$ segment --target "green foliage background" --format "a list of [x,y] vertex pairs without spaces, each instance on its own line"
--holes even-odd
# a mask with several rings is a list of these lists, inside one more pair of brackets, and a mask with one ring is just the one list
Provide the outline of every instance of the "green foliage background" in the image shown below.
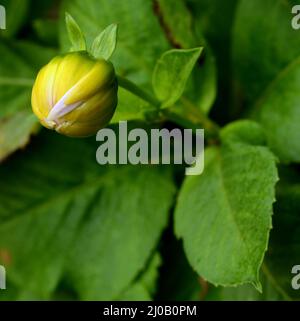
[[[292,266],[300,263],[300,176],[299,172],[300,150],[300,33],[291,27],[293,0],[61,0],[1,0],[7,11],[7,29],[0,33],[0,261],[7,269],[7,291],[0,291],[0,300],[64,299],[97,300],[290,300],[300,298],[299,293],[291,288]],[[119,89],[119,104],[111,125],[112,129],[119,120],[130,120],[131,126],[184,125],[207,129],[204,173],[200,176],[184,177],[184,168],[168,166],[101,166],[96,163],[95,155],[97,147],[95,139],[70,139],[41,128],[30,109],[30,96],[33,82],[39,69],[58,53],[68,51],[70,47],[64,20],[65,10],[74,17],[86,35],[88,44],[109,24],[118,23],[119,31],[117,49],[112,59],[117,72],[168,103],[164,105],[163,117],[147,102],[124,89]],[[182,57],[176,57],[177,66],[165,52],[173,48],[187,49],[205,47],[191,72],[200,50],[184,51]],[[191,74],[185,88],[174,80],[183,70],[186,75]],[[218,137],[209,136],[213,120],[217,125],[213,125]],[[160,74],[157,70],[159,65],[164,68]]]

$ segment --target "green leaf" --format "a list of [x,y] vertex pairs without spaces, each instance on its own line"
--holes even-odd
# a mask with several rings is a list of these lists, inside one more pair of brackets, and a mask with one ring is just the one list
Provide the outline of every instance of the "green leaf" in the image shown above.
[[202,176],[187,177],[180,192],[175,213],[175,229],[177,236],[183,238],[185,252],[191,265],[203,278],[216,285],[231,286],[246,283],[252,283],[256,288],[261,289],[258,277],[260,268],[268,243],[269,232],[271,227],[272,204],[275,199],[275,192],[274,187],[277,180],[277,172],[274,157],[266,147],[262,146],[264,139],[262,129],[255,123],[241,120],[226,127],[222,131],[222,147],[211,147],[205,150],[205,168]]
[[91,52],[92,55],[97,58],[105,58],[103,59],[109,60],[110,58],[113,54],[115,50],[117,42],[117,31],[118,27],[117,24],[112,24],[107,27],[100,33],[98,37],[96,37],[92,45]]
[[[236,75],[240,89],[243,93],[247,105],[251,107],[252,115],[262,124],[266,131],[268,143],[274,152],[285,162],[300,162],[300,144],[298,127],[300,118],[298,104],[300,97],[299,93],[300,69],[300,39],[297,31],[291,27],[292,16],[291,12],[293,1],[273,0],[260,1],[256,0],[250,1],[242,0],[238,8],[237,17],[234,29],[234,45],[233,50]],[[268,16],[266,20],[266,11]]]
[[25,22],[28,14],[29,12],[29,0],[2,0],[0,4],[0,5],[4,6],[5,10],[6,20],[6,29],[2,30],[0,30],[0,35],[6,38],[11,38],[15,36],[21,29]]
[[79,26],[74,19],[70,14],[66,12],[65,17],[66,21],[66,25],[70,41],[72,45],[71,50],[73,51],[77,51],[86,50],[86,44],[84,35],[81,30]]
[[[35,131],[38,121],[32,118],[30,97],[33,83],[39,69],[51,59],[57,53],[53,50],[48,48],[44,48],[32,43],[26,42],[14,42],[2,41],[0,44],[1,57],[0,64],[0,135],[2,138],[0,142],[0,159],[4,158],[17,149],[28,141],[31,133]],[[15,126],[13,131],[10,129]],[[18,126],[15,125],[17,121]]]
[[193,70],[191,76],[186,85],[186,89],[183,95],[188,98],[204,112],[208,113],[214,102],[216,97],[216,86],[217,80],[215,59],[209,46],[200,31],[195,32],[193,26],[194,22],[190,11],[185,5],[184,1],[170,0],[155,0],[156,11],[162,21],[165,31],[170,42],[176,47],[186,49],[197,47],[205,47],[201,58],[201,62]]
[[[98,201],[93,206],[89,219],[77,235],[77,241],[72,250],[67,270],[70,279],[81,299],[100,300],[117,299],[143,268],[151,252],[158,242],[162,229],[166,226],[168,218],[168,211],[172,203],[172,198],[174,190],[168,178],[160,171],[155,172],[150,169],[133,167],[127,174],[119,171],[115,180],[110,179],[110,183],[106,187]],[[145,181],[147,182],[147,191],[143,190]],[[162,185],[157,190],[157,184]]]
[[158,99],[163,102],[162,107],[168,107],[174,104],[182,95],[184,91],[186,83],[196,63],[199,58],[203,48],[196,48],[192,49],[186,50],[175,49],[168,51],[161,56],[156,65],[153,74],[153,85],[154,91]]
[[248,284],[235,287],[225,287],[210,288],[206,299],[210,301],[210,300],[217,301],[215,300],[222,301],[282,301],[283,297],[282,296],[263,273],[261,273],[261,280],[263,291],[261,294]]
[[48,299],[62,277],[66,275],[80,299],[113,299],[118,297],[137,277],[144,268],[156,246],[162,231],[167,224],[169,210],[173,200],[174,188],[170,172],[155,167],[141,166],[106,167],[96,164],[95,155],[97,147],[93,141],[70,139],[44,131],[35,140],[34,147],[0,166],[0,253],[5,251],[10,259],[6,266],[9,280],[19,289],[19,297],[23,299]]

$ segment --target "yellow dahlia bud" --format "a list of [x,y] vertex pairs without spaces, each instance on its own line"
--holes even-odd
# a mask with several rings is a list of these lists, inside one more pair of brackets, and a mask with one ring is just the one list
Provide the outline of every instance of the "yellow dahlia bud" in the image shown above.
[[49,129],[53,129],[62,134],[74,137],[82,137],[92,135],[108,124],[114,113],[117,103],[117,82],[113,65],[109,62],[103,59],[96,59],[90,56],[85,51],[79,51],[56,57],[40,70],[35,82],[32,93],[32,109],[43,125]]

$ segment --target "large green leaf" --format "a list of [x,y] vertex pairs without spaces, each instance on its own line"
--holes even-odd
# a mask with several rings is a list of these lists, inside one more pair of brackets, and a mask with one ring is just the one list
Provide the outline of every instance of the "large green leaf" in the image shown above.
[[222,287],[212,288],[210,287],[206,300],[231,301],[281,301],[284,299],[282,296],[272,284],[264,274],[261,274],[261,281],[263,289],[263,293],[260,293],[251,286],[247,284],[235,287]]
[[53,292],[62,276],[66,274],[72,285],[81,299],[113,299],[118,297],[133,281],[144,267],[159,239],[161,233],[167,222],[169,209],[173,199],[174,189],[170,173],[155,167],[142,166],[106,167],[97,164],[95,157],[97,145],[86,140],[76,140],[63,137],[53,133],[44,131],[23,155],[17,155],[8,162],[0,166],[0,253],[4,251],[9,259],[4,262],[0,255],[0,262],[6,266],[9,280],[19,288],[19,299],[46,299]]
[[186,178],[179,196],[175,214],[175,228],[177,236],[183,237],[184,247],[190,263],[197,272],[206,279],[216,285],[230,286],[245,283],[251,283],[260,288],[258,276],[260,267],[267,247],[269,234],[271,227],[272,204],[275,198],[274,186],[277,180],[277,174],[274,157],[270,151],[264,146],[264,136],[262,130],[255,122],[242,121],[232,124],[222,130],[222,147],[210,147],[205,152],[205,168],[202,175]]
[[250,1],[242,0],[238,9],[234,32],[234,62],[237,79],[245,97],[246,105],[254,105],[252,111],[265,128],[269,145],[283,161],[300,161],[300,144],[298,126],[300,120],[299,105],[300,96],[299,92],[300,78],[300,39],[297,31],[292,28],[291,23],[292,16],[291,10],[296,1],[274,0],[261,1],[257,0]]
[[32,43],[22,42],[11,43],[4,40],[0,42],[1,59],[0,64],[0,156],[0,161],[14,151],[28,142],[31,133],[36,130],[37,122],[32,116],[30,99],[32,86],[37,73],[40,67],[48,62],[54,56],[55,51],[50,49],[41,47]]

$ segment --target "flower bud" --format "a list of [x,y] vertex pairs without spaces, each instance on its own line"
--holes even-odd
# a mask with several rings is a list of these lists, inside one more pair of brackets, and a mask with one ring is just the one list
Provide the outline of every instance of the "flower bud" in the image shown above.
[[113,65],[109,62],[103,59],[97,60],[83,52],[75,52],[56,57],[41,69],[35,81],[32,92],[32,107],[33,111],[43,125],[49,129],[53,129],[62,134],[74,137],[82,137],[92,135],[108,124],[114,113],[117,103],[117,91],[118,87]]

